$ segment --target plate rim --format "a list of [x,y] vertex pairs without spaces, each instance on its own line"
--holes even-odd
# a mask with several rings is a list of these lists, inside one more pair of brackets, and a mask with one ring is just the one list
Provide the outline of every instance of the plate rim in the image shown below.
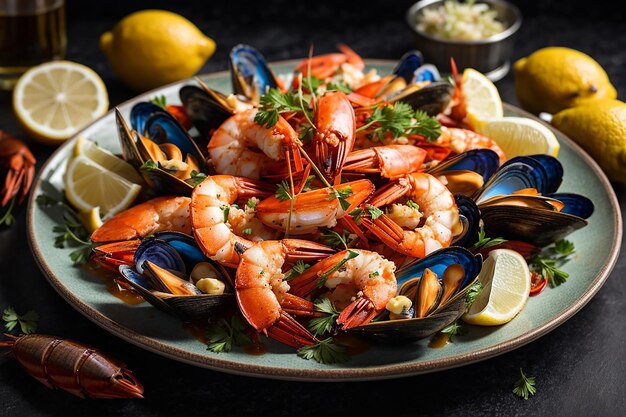
[[[450,369],[482,361],[508,352],[523,346],[545,335],[572,317],[588,303],[605,283],[616,263],[620,253],[623,230],[621,213],[617,197],[609,180],[596,162],[575,142],[563,134],[566,143],[594,172],[608,195],[616,230],[612,245],[612,250],[606,262],[596,275],[588,290],[572,303],[555,318],[541,326],[530,330],[516,338],[488,347],[446,358],[412,363],[389,364],[364,368],[295,369],[263,365],[245,364],[188,352],[135,332],[119,324],[83,302],[64,286],[59,278],[49,269],[35,235],[34,222],[35,192],[30,193],[27,208],[27,240],[32,254],[41,271],[48,282],[65,301],[90,320],[105,330],[138,347],[168,358],[195,366],[222,372],[244,376],[284,380],[309,381],[366,381],[398,378]],[[39,189],[43,179],[42,173],[46,171],[50,162],[67,147],[73,145],[77,137],[94,124],[113,113],[117,107],[124,106],[155,94],[165,89],[191,82],[197,77],[204,79],[220,78],[231,75],[228,70],[200,74],[190,78],[165,85],[140,94],[113,107],[104,115],[96,119],[67,140],[49,155],[41,167],[33,184],[32,190]],[[503,103],[505,109],[512,109],[526,117],[539,121],[550,129],[558,130],[534,115],[508,103]],[[396,61],[383,59],[364,59],[367,65],[393,65]],[[269,62],[270,66],[279,65],[294,65],[301,61],[297,59]]]

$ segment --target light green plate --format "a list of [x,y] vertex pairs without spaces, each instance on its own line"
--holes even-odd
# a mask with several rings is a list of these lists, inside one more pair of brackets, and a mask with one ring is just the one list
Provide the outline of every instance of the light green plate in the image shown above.
[[[571,275],[567,283],[555,289],[548,288],[538,297],[531,297],[523,311],[511,322],[503,326],[488,328],[472,327],[466,335],[455,338],[454,343],[440,349],[428,348],[428,341],[392,346],[374,346],[341,365],[323,365],[297,357],[293,350],[271,341],[267,342],[268,354],[252,356],[236,349],[232,352],[217,354],[207,351],[205,346],[183,329],[181,322],[146,303],[135,306],[125,304],[110,294],[101,280],[86,269],[72,266],[68,255],[71,250],[54,248],[53,226],[61,220],[48,209],[42,209],[35,202],[35,197],[43,192],[51,193],[49,183],[60,192],[66,162],[70,157],[76,137],[61,146],[48,160],[40,172],[28,208],[29,241],[36,260],[50,283],[70,304],[87,317],[110,332],[138,346],[173,359],[216,370],[239,374],[282,379],[317,380],[366,380],[398,377],[445,369],[471,363],[501,354],[530,342],[547,333],[571,317],[593,297],[607,278],[617,259],[621,242],[622,226],[618,203],[610,184],[595,162],[577,146],[559,132],[555,132],[561,144],[559,158],[565,169],[564,181],[559,190],[579,193],[590,197],[595,205],[595,211],[586,227],[570,235],[577,249],[574,257],[563,269]],[[78,134],[92,140],[114,152],[120,153],[113,113],[109,112]],[[185,83],[178,83],[150,92],[118,106],[126,118],[133,104],[159,94],[165,95],[170,103],[178,103],[178,89]],[[223,72],[200,77],[211,87],[224,92],[230,91],[230,74]],[[387,61],[367,61],[368,66],[375,67],[383,74],[389,73],[395,63]],[[272,65],[276,73],[291,73],[295,62],[283,62]],[[505,114],[528,117],[532,116],[510,105],[505,105]]]

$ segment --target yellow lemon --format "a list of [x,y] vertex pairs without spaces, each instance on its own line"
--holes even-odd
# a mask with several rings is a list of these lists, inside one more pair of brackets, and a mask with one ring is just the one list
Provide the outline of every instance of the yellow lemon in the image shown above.
[[469,123],[475,128],[492,119],[498,119],[503,117],[503,105],[498,91],[494,83],[483,74],[471,68],[468,68],[463,71],[461,89],[466,102]]
[[551,121],[552,125],[576,142],[589,153],[612,181],[626,182],[626,103],[618,100],[601,100],[590,104],[564,110],[554,115]]
[[162,10],[143,10],[131,14],[122,19],[112,30],[103,34],[100,39],[100,48],[107,56],[114,72],[121,80],[134,90],[141,92],[166,84],[190,77],[195,74],[215,51],[215,42],[204,34],[191,22],[178,14]]
[[13,91],[13,109],[18,121],[31,137],[46,144],[57,145],[63,142],[95,119],[105,114],[109,105],[107,89],[99,75],[90,68],[78,63],[67,61],[52,61],[33,67],[22,75],[18,80]]
[[541,112],[556,113],[561,110],[583,104],[590,101],[601,99],[615,99],[617,95],[616,91],[603,68],[591,57],[579,51],[563,47],[548,47],[537,50],[527,57],[522,58],[514,63],[515,89],[517,98],[521,106],[525,109],[536,114]]
[[479,276],[483,288],[462,319],[469,324],[488,326],[500,325],[511,321],[524,307],[528,299],[531,285],[531,275],[526,261],[522,255],[515,251],[507,249],[498,249],[492,251],[485,260]]

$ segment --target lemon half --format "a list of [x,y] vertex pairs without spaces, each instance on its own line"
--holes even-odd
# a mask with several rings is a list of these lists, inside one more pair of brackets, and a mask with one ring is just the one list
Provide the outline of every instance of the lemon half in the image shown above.
[[522,155],[545,154],[557,157],[560,149],[560,145],[554,133],[547,127],[540,122],[532,119],[520,117],[503,117],[503,118],[488,121],[478,127],[477,132],[494,140],[502,149],[508,159]]
[[113,172],[97,164],[83,155],[79,155],[69,161],[66,173],[64,178],[65,192],[66,197],[71,204],[80,211],[85,212],[92,211],[95,207],[99,207],[103,215],[108,218],[128,208],[139,194],[142,187],[129,181]]
[[67,139],[89,123],[106,113],[109,104],[107,90],[100,76],[90,68],[80,64],[68,61],[53,61],[33,67],[22,75],[18,80],[13,91],[13,108],[17,119],[30,136],[42,142],[50,144],[58,144]]
[[506,249],[497,249],[490,252],[484,263],[479,278],[484,287],[476,299],[462,319],[469,324],[488,326],[500,325],[511,321],[524,307],[528,299],[531,285],[531,275],[526,261],[522,255],[512,250]]
[[143,179],[134,167],[123,159],[117,156],[108,150],[99,146],[94,142],[79,135],[75,143],[74,150],[74,156],[83,155],[99,165],[115,173],[136,184],[142,184],[144,183]]
[[467,116],[469,124],[475,129],[480,125],[489,120],[503,117],[503,108],[502,101],[496,86],[492,81],[483,74],[473,68],[468,68],[463,71],[461,89],[467,108]]

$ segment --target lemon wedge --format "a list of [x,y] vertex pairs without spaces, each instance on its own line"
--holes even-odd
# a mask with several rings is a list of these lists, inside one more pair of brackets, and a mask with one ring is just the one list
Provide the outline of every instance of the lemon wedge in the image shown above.
[[87,212],[99,207],[105,217],[109,218],[129,207],[138,195],[142,187],[129,181],[113,172],[108,170],[82,155],[78,155],[69,161],[64,180],[66,198],[74,207],[83,212]]
[[516,156],[538,154],[546,154],[557,157],[560,147],[560,145],[554,133],[540,122],[532,119],[520,117],[504,117],[500,119],[488,121],[480,126],[477,130],[477,132],[494,140],[502,149],[508,159]]
[[523,309],[528,299],[531,285],[531,275],[526,261],[522,255],[515,251],[507,249],[492,250],[484,262],[479,278],[484,287],[468,311],[462,318],[467,323],[476,325],[489,326],[501,325],[510,321]]
[[101,147],[94,142],[83,137],[79,136],[76,140],[74,148],[74,156],[83,155],[99,165],[115,173],[136,184],[143,184],[143,179],[133,166],[121,158],[106,149]]
[[51,144],[59,144],[73,135],[92,121],[106,113],[109,104],[107,90],[101,78],[90,68],[80,64],[68,61],[53,61],[33,67],[22,75],[18,80],[13,91],[13,108],[17,119],[30,136],[44,143]]
[[467,108],[467,116],[469,124],[475,129],[487,120],[500,118],[504,116],[502,101],[496,86],[492,81],[483,74],[475,69],[468,68],[463,71],[461,89]]
[[88,211],[79,212],[79,217],[81,221],[89,233],[93,233],[97,229],[104,224],[100,214],[100,208],[101,207],[97,206]]

